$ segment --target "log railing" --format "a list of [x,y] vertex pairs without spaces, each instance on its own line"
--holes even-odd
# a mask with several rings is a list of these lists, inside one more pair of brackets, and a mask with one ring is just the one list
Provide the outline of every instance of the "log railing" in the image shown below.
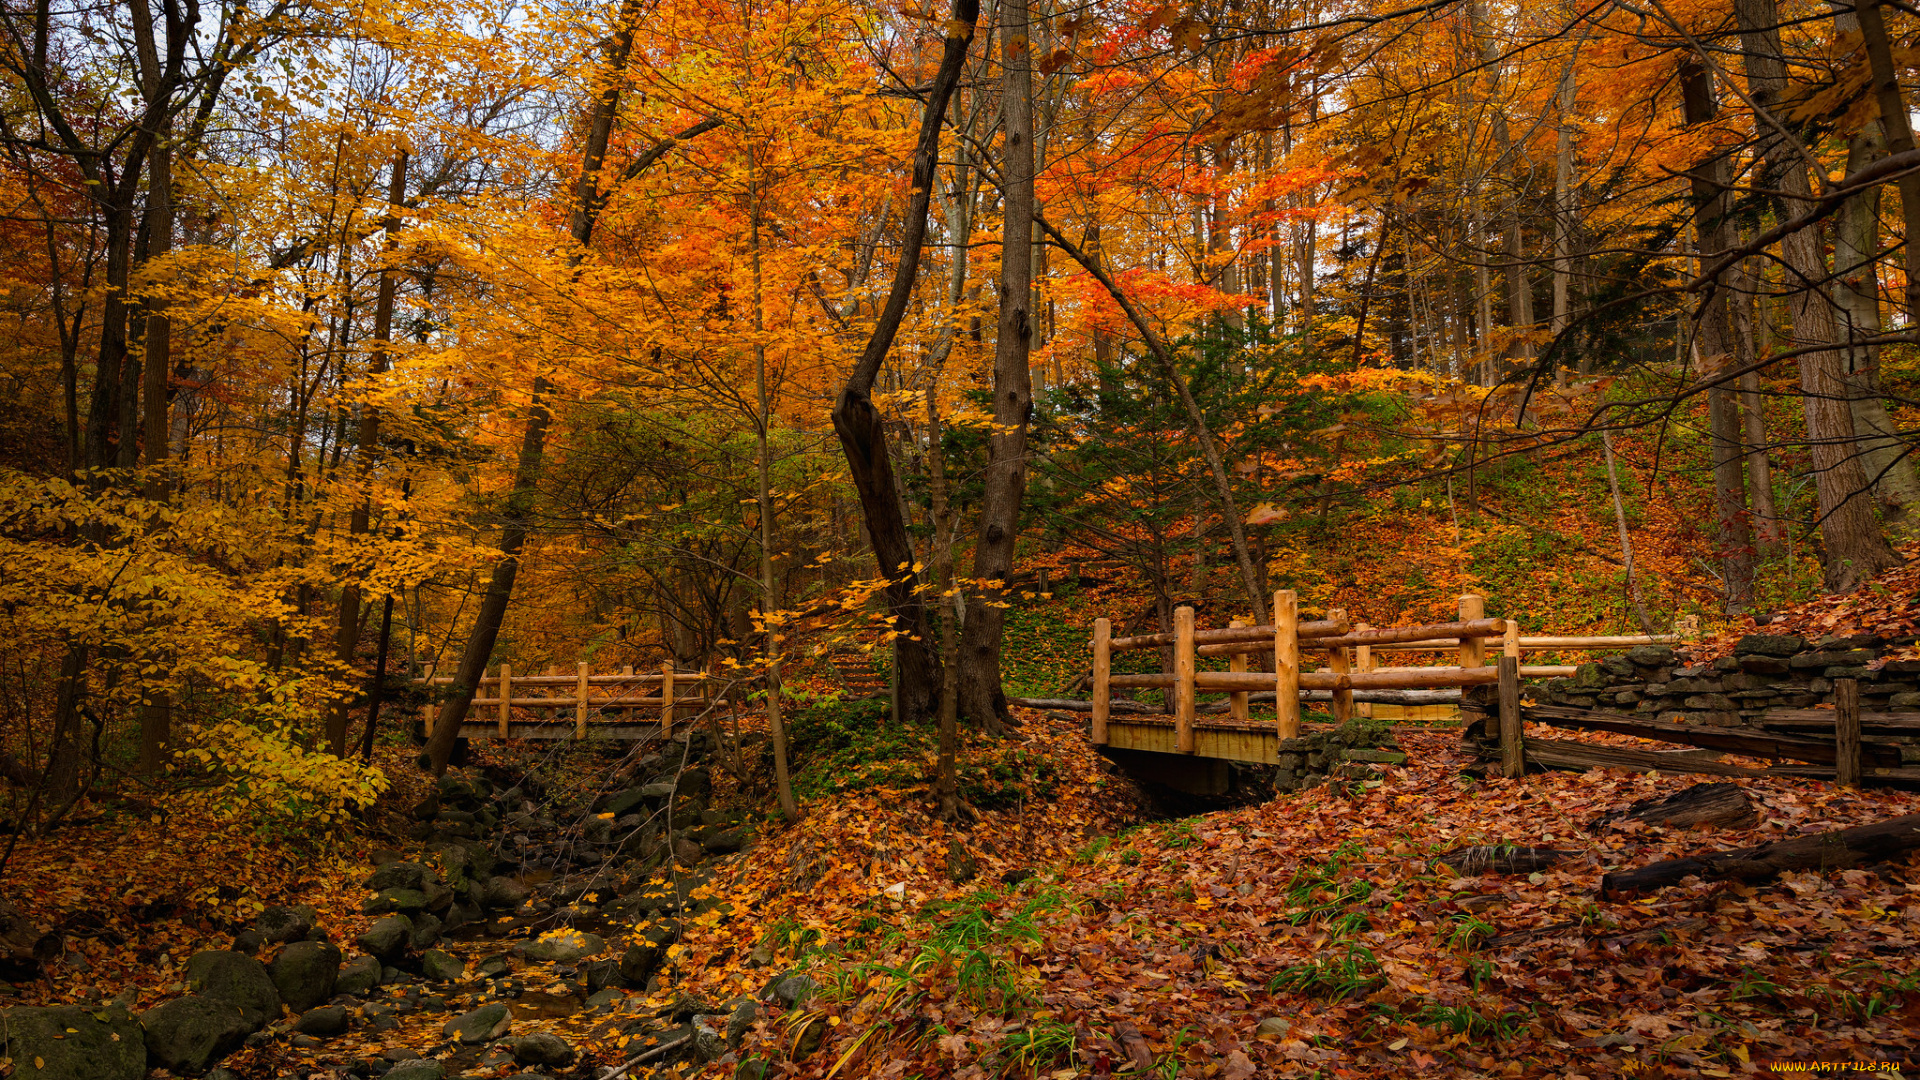
[[[671,662],[663,663],[657,672],[635,672],[630,664],[617,673],[593,674],[586,662],[579,662],[574,674],[515,675],[510,664],[502,663],[496,675],[481,678],[471,705],[475,712],[491,707],[497,724],[497,737],[507,739],[512,710],[573,711],[574,738],[585,739],[593,711],[618,710],[628,713],[658,710],[662,730],[671,730],[677,716],[704,711],[712,707],[739,707],[739,698],[723,696],[746,679],[677,670]],[[453,677],[435,677],[430,666],[418,684],[428,686],[452,685]],[[435,721],[436,705],[423,706],[423,714],[429,731]]]
[[[1196,629],[1192,607],[1176,608],[1173,632],[1113,638],[1110,619],[1095,619],[1092,642],[1092,740],[1105,746],[1114,689],[1157,688],[1169,691],[1179,753],[1193,753],[1197,693],[1225,691],[1230,695],[1229,714],[1236,720],[1248,720],[1248,694],[1274,691],[1276,735],[1283,740],[1298,737],[1301,691],[1330,691],[1334,720],[1342,723],[1355,713],[1354,691],[1461,688],[1497,684],[1503,772],[1518,776],[1522,763],[1519,679],[1572,674],[1575,668],[1561,665],[1521,665],[1522,651],[1628,648],[1686,640],[1685,627],[1677,623],[1675,635],[1609,636],[1521,636],[1517,621],[1485,618],[1483,597],[1471,594],[1459,597],[1457,621],[1423,626],[1374,628],[1351,622],[1341,609],[1330,610],[1327,619],[1300,621],[1295,593],[1285,589],[1275,593],[1271,624]],[[1173,671],[1147,674],[1113,674],[1114,653],[1169,647],[1173,649]],[[1375,651],[1449,651],[1455,663],[1442,666],[1375,666]],[[1247,671],[1246,656],[1273,650],[1273,672]],[[1228,657],[1229,671],[1199,671],[1199,658]],[[1324,670],[1302,671],[1301,653],[1325,655]],[[1486,642],[1500,641],[1496,662],[1488,664]]]

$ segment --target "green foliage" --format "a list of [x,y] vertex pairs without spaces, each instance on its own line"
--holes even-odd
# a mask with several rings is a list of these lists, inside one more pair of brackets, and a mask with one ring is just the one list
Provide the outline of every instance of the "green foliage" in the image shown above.
[[1469,1005],[1446,1006],[1448,1005],[1429,1005],[1417,1015],[1418,1021],[1430,1027],[1445,1028],[1473,1040],[1509,1041],[1524,1031],[1534,1018],[1532,1011],[1511,1011],[1488,1015]]
[[[793,786],[802,799],[838,791],[918,787],[932,782],[938,746],[937,728],[933,723],[892,722],[888,702],[877,700],[852,701],[834,697],[818,700],[792,714],[788,731],[796,767]],[[981,809],[1001,808],[1027,801],[1047,801],[1056,794],[1059,777],[1058,765],[1042,754],[990,738],[963,727],[956,770],[961,797]]]
[[1292,992],[1336,1002],[1364,996],[1385,982],[1378,959],[1371,951],[1356,941],[1337,942],[1339,950],[1281,969],[1270,982],[1269,988],[1276,992]]
[[1072,1024],[1056,1021],[1037,1021],[1024,1029],[1008,1033],[1001,1041],[1001,1076],[1037,1077],[1047,1070],[1066,1062],[1071,1062],[1078,1047],[1077,1031]]
[[1020,901],[1015,894],[990,889],[977,891],[959,900],[929,904],[925,914],[932,924],[913,969],[951,970],[959,994],[974,1006],[1006,1012],[1030,1006],[1035,1000],[1034,979],[1017,958],[1021,947],[1042,941],[1039,919],[1068,905],[1065,890],[1049,886]]
[[181,798],[203,801],[218,819],[249,820],[263,833],[295,840],[308,835],[316,825],[324,829],[338,826],[372,803],[390,784],[383,771],[301,746],[281,725],[254,725],[230,719],[197,728],[191,735],[191,748],[181,751],[171,767],[175,775],[205,783]]

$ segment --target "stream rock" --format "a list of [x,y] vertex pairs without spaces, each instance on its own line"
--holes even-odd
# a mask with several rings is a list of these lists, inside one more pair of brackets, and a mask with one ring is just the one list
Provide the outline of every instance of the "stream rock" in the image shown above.
[[381,983],[382,966],[378,958],[370,956],[357,956],[340,967],[334,986],[335,993],[356,996],[362,995]]
[[184,970],[184,979],[189,989],[208,998],[226,1002],[238,1007],[250,1025],[247,1031],[257,1030],[281,1014],[281,998],[267,968],[255,958],[241,953],[223,950],[210,950],[198,953],[189,958]]
[[402,954],[409,943],[413,927],[410,919],[404,915],[390,915],[374,922],[359,938],[359,944],[365,952],[384,961],[388,961]]
[[480,1007],[450,1020],[442,1029],[443,1038],[467,1045],[474,1045],[489,1042],[504,1035],[511,1027],[511,1016],[509,1006],[503,1003],[495,1002]]
[[240,1008],[231,1003],[198,994],[189,994],[168,1001],[142,1015],[140,1021],[144,1031],[144,1048],[153,1063],[180,1075],[200,1075],[216,1061],[237,1049],[254,1028]]
[[574,1057],[574,1050],[565,1040],[551,1033],[539,1032],[506,1040],[507,1046],[515,1062],[521,1065],[544,1066],[564,1066],[570,1064]]
[[297,905],[292,907],[280,906],[269,907],[263,910],[256,920],[254,928],[266,944],[280,944],[304,940],[316,926],[317,912],[311,905]]
[[292,1011],[304,1013],[333,996],[343,958],[341,950],[329,943],[303,940],[286,945],[268,966],[268,973],[282,1000]]
[[111,1004],[101,1009],[73,1006],[39,1008],[19,1007],[0,1010],[0,1058],[12,1058],[18,1080],[142,1080],[147,1072],[147,1054],[140,1025],[123,1006]]

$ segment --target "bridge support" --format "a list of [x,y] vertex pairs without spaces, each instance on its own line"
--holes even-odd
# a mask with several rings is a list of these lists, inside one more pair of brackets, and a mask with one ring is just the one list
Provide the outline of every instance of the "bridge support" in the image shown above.
[[1181,753],[1164,753],[1105,747],[1100,751],[1137,782],[1161,785],[1188,794],[1202,796],[1217,796],[1227,794],[1233,785],[1228,760],[1195,756]]

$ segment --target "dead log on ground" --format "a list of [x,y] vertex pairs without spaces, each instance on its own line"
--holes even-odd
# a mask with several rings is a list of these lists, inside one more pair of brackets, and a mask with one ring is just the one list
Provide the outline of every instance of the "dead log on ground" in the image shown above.
[[1676,884],[1692,875],[1708,880],[1762,881],[1788,871],[1837,869],[1885,859],[1920,847],[1920,814],[1912,814],[1882,822],[1717,853],[1663,861],[1640,868],[1603,875],[1599,892],[1607,898],[1655,890]]
[[1517,845],[1495,844],[1458,848],[1441,855],[1439,861],[1462,875],[1488,873],[1530,873],[1545,869],[1561,859],[1579,853],[1574,851]]
[[1632,820],[1653,824],[1684,828],[1710,825],[1733,828],[1750,827],[1758,822],[1758,814],[1751,799],[1743,789],[1731,783],[1720,782],[1697,784],[1669,795],[1636,801],[1624,810],[1601,815],[1594,822],[1596,827]]

